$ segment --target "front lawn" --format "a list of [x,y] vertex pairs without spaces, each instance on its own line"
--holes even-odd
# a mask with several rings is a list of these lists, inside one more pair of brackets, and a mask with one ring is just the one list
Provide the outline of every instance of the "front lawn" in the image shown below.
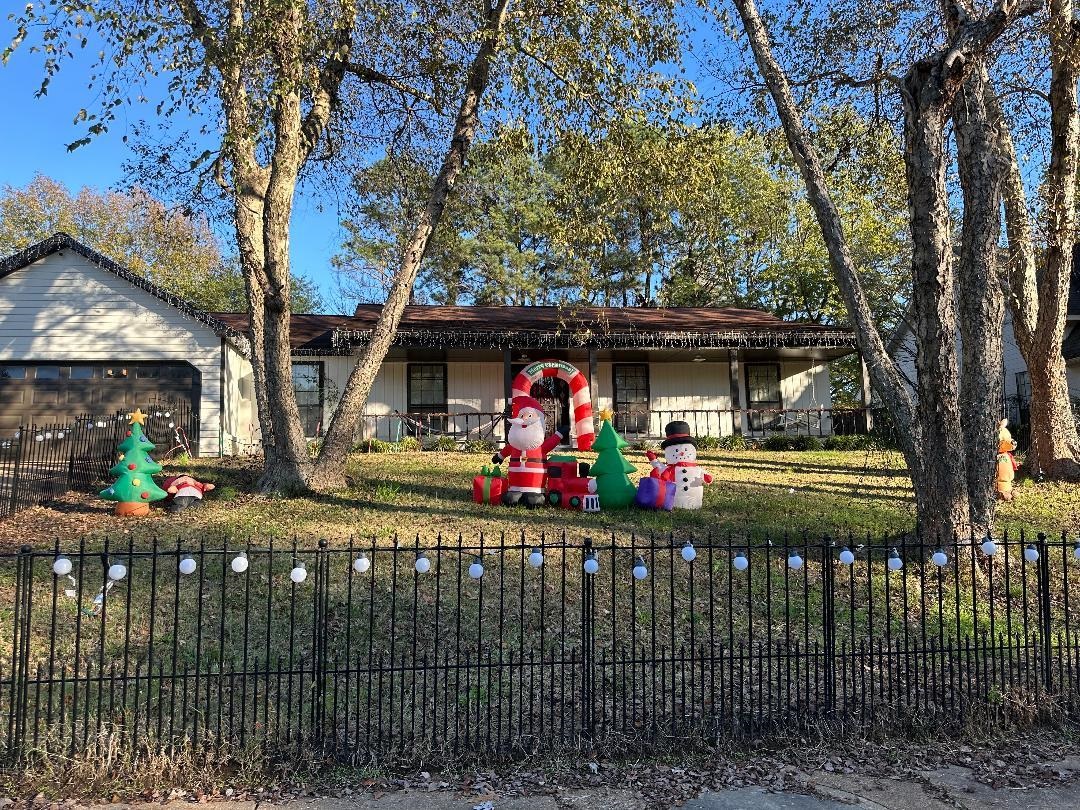
[[[163,539],[287,537],[341,539],[351,536],[385,538],[420,534],[421,542],[433,541],[440,531],[446,537],[526,533],[531,540],[542,532],[580,535],[669,533],[703,535],[709,531],[776,535],[785,532],[879,534],[910,529],[914,513],[911,489],[901,454],[894,451],[818,452],[702,452],[698,461],[716,478],[705,490],[705,507],[699,512],[644,512],[633,509],[591,514],[548,508],[531,510],[476,505],[471,498],[471,479],[488,460],[485,454],[441,453],[354,454],[349,461],[350,489],[329,497],[270,498],[252,493],[258,472],[258,461],[239,459],[201,459],[167,468],[167,472],[186,471],[218,484],[201,509],[173,517],[156,507],[152,518],[120,519],[111,514],[112,505],[91,494],[73,493],[56,505],[31,509],[0,523],[0,543],[10,551],[27,542],[39,548],[56,537],[66,540],[135,534],[137,542],[156,534]],[[1014,502],[998,507],[999,528],[1073,532],[1080,524],[1080,486],[1023,481]],[[627,451],[627,456],[644,475],[649,469],[643,452]],[[582,460],[592,460],[592,454],[578,454]]]

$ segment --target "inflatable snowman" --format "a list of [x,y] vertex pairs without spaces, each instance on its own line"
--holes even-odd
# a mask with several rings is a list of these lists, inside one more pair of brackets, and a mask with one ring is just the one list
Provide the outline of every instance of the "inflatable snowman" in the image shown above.
[[688,422],[676,421],[668,424],[665,428],[666,437],[661,446],[664,452],[664,461],[654,460],[651,463],[661,479],[673,483],[676,488],[674,502],[674,509],[700,509],[702,505],[704,485],[712,482],[713,477],[697,465],[696,454],[696,446],[690,434]]

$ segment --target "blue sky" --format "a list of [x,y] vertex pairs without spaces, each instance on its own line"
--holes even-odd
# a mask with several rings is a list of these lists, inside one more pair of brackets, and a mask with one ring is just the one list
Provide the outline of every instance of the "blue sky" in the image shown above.
[[[5,112],[6,126],[0,128],[0,186],[24,186],[40,173],[62,182],[74,192],[85,186],[103,189],[125,185],[123,165],[130,152],[121,139],[127,122],[123,109],[110,131],[70,153],[65,146],[85,133],[71,122],[77,111],[88,103],[86,84],[78,62],[67,62],[51,83],[47,96],[33,97],[42,77],[40,56],[21,50],[0,71],[0,106]],[[330,259],[342,242],[338,214],[332,200],[322,200],[322,211],[314,200],[300,197],[295,208],[291,249],[294,270],[314,279],[323,291],[326,308],[333,309],[333,273],[330,268]],[[131,109],[131,116],[149,116],[152,107]],[[6,45],[8,33],[7,28],[0,28]]]

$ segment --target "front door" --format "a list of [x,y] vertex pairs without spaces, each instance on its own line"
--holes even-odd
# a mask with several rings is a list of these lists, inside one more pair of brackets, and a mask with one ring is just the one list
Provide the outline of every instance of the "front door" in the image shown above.
[[[570,425],[570,394],[567,382],[558,378],[551,377],[541,379],[534,383],[530,391],[530,395],[542,404],[545,416],[546,431],[550,434],[561,427]],[[569,436],[563,436],[564,443],[569,442]]]

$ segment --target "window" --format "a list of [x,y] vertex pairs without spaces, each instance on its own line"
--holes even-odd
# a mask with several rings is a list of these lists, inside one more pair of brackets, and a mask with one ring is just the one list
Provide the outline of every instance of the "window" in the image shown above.
[[138,366],[135,373],[136,379],[157,379],[160,375],[160,368],[157,366]]
[[323,403],[323,364],[319,362],[292,363],[292,378],[293,388],[300,413],[301,422],[306,437],[313,437],[321,435]]
[[613,393],[615,416],[614,427],[622,433],[645,433],[648,427],[649,395],[649,377],[647,364],[615,364],[613,368]]
[[780,364],[746,364],[747,408],[752,412],[747,416],[751,430],[760,430],[769,426],[771,422],[780,421],[780,414],[767,412],[778,411],[782,408],[780,385]]
[[78,380],[92,379],[94,376],[95,367],[85,366],[72,366],[69,371],[69,379]]
[[21,366],[9,366],[0,368],[0,379],[26,379],[26,368]]
[[39,380],[55,380],[60,378],[60,369],[56,366],[38,366],[36,369],[35,378]]
[[[408,365],[408,412],[416,414],[447,412],[447,365],[439,363],[414,363]],[[446,431],[446,417],[423,420],[432,430]]]

